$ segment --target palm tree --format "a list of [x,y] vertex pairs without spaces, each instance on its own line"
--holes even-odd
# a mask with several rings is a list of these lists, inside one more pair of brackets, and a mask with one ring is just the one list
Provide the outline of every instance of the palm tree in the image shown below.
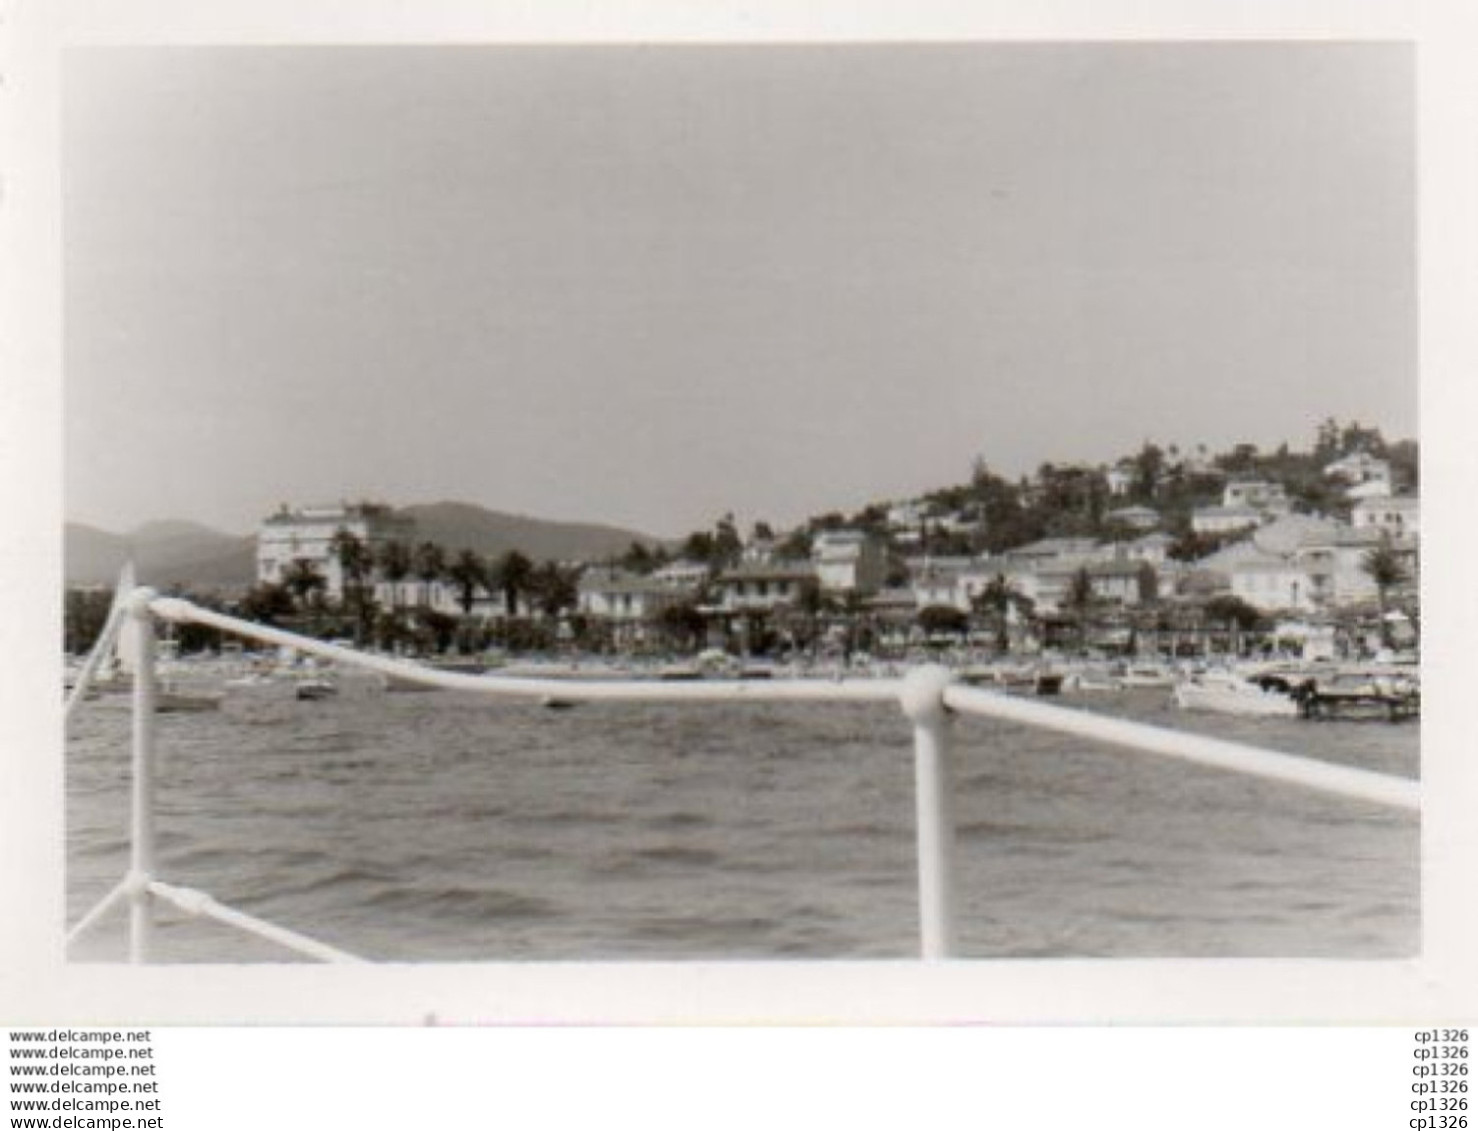
[[314,563],[310,559],[298,558],[290,562],[284,569],[282,577],[282,585],[291,595],[299,610],[303,609],[327,589],[327,581]]
[[561,612],[574,607],[578,601],[578,591],[576,582],[573,576],[553,561],[545,561],[530,572],[527,584],[529,590],[535,597],[540,612],[549,617],[557,617]]
[[1369,576],[1376,586],[1382,643],[1389,648],[1392,643],[1390,628],[1387,618],[1389,606],[1389,590],[1409,580],[1411,575],[1387,535],[1379,545],[1368,551],[1361,560],[1361,570]]
[[497,586],[502,590],[508,617],[516,617],[518,598],[530,589],[530,582],[534,569],[532,561],[517,550],[510,550],[502,556],[494,570]]
[[1077,631],[1079,650],[1086,650],[1088,634],[1089,614],[1095,602],[1095,595],[1091,576],[1086,567],[1081,567],[1073,575],[1064,599],[1065,606],[1072,612]]
[[365,584],[373,563],[373,555],[365,542],[347,528],[340,527],[331,538],[330,547],[338,562],[343,580],[343,592],[345,603],[353,612],[356,644],[362,644],[368,629],[368,611],[370,604]]
[[414,564],[413,552],[410,546],[400,540],[390,540],[381,546],[378,556],[378,563],[382,576],[391,586],[391,606],[399,607],[401,595],[400,585],[411,572]]
[[458,601],[464,616],[470,616],[479,590],[486,587],[488,583],[488,568],[483,558],[471,549],[463,549],[446,570],[447,577],[457,589]]
[[412,555],[412,570],[422,584],[419,603],[424,607],[430,604],[430,587],[443,576],[446,570],[446,559],[444,550],[437,543],[427,541],[417,546]]
[[1009,652],[1010,646],[1009,619],[1013,609],[1020,613],[1029,612],[1030,600],[1022,593],[1002,574],[997,573],[971,603],[977,613],[989,613],[995,632],[995,642],[997,650],[1002,653]]

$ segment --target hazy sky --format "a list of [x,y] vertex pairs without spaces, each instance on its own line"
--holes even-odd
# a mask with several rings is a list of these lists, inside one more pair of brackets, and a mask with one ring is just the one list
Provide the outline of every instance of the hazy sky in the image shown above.
[[64,134],[67,516],[117,530],[154,518],[190,518],[244,533],[277,504],[374,496],[397,504],[454,498],[544,517],[607,521],[674,536],[729,511],[779,524],[963,479],[975,455],[1014,475],[1047,460],[1106,460],[1143,442],[1306,444],[1325,415],[1416,435],[1413,59],[1406,46],[1265,45],[119,49],[76,52],[68,59]]

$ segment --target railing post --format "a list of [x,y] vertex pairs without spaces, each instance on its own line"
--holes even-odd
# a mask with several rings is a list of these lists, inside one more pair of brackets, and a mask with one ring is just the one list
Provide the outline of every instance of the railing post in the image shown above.
[[138,964],[148,962],[153,925],[152,898],[148,890],[155,868],[154,810],[154,785],[153,776],[156,692],[156,637],[154,617],[148,605],[157,595],[152,589],[136,589],[130,601],[128,615],[134,619],[133,647],[133,663],[132,729],[131,862],[128,882],[130,907],[129,963]]
[[914,729],[921,957],[928,960],[952,957],[955,951],[956,917],[954,886],[954,831],[951,736],[952,720],[943,700],[944,689],[952,680],[951,672],[939,665],[928,665],[912,670],[905,678],[900,702]]

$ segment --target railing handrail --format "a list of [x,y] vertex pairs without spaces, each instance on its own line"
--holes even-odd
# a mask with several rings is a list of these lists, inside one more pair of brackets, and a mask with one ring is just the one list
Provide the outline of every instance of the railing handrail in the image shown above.
[[1088,739],[1409,810],[1420,809],[1421,787],[1416,781],[1036,701],[960,684],[939,664],[914,668],[904,678],[669,681],[631,678],[611,679],[548,678],[447,672],[396,658],[373,655],[203,608],[182,598],[160,597],[149,589],[136,589],[111,619],[82,673],[89,676],[126,615],[138,619],[142,644],[134,688],[132,858],[130,873],[67,933],[70,943],[127,898],[131,911],[130,958],[137,962],[146,959],[152,897],[327,961],[360,961],[355,956],[220,904],[207,894],[164,883],[153,876],[152,767],[154,684],[153,618],[193,623],[421,685],[505,697],[554,697],[567,701],[683,702],[726,701],[893,702],[900,705],[914,727],[921,944],[924,958],[948,957],[953,953],[954,931],[951,723],[955,714],[978,715],[1057,731]]
[[943,691],[944,703],[952,710],[1037,727],[1131,749],[1297,785],[1408,810],[1420,809],[1421,784],[1411,779],[1161,727],[1045,703],[953,683]]

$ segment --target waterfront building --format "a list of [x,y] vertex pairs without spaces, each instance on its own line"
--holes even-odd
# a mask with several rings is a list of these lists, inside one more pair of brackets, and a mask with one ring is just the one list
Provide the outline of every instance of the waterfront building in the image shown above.
[[258,583],[280,584],[295,562],[305,562],[325,579],[325,595],[332,599],[343,598],[344,576],[334,545],[334,538],[341,531],[346,531],[362,542],[373,558],[385,543],[395,540],[411,542],[415,535],[414,521],[396,515],[388,506],[368,503],[312,505],[293,508],[283,504],[277,512],[263,521],[258,531],[256,558]]
[[911,573],[909,586],[917,608],[947,607],[969,612],[971,607],[969,591],[966,584],[967,566],[957,562],[940,564],[929,564]]
[[584,571],[577,585],[577,609],[582,614],[596,620],[631,623],[653,620],[665,610],[693,599],[697,588],[672,583],[653,576],[645,576],[621,570],[595,567]]
[[809,563],[776,561],[769,563],[743,563],[720,574],[717,580],[720,596],[720,608],[725,612],[767,612],[799,603],[806,586],[818,584],[816,569]]
[[1233,563],[1229,571],[1230,593],[1263,612],[1284,611],[1313,612],[1318,606],[1318,587],[1311,578],[1309,570],[1298,559],[1257,551]]
[[811,559],[817,581],[824,592],[853,593],[865,596],[877,592],[885,579],[887,564],[882,541],[863,530],[832,530],[817,533],[812,544]]
[[1086,571],[1094,600],[1122,607],[1134,607],[1154,601],[1158,594],[1158,574],[1149,563],[1124,560],[1077,560],[1065,559],[1041,567],[1018,579],[1019,589],[1034,601],[1038,612],[1051,614],[1061,612],[1066,608],[1076,578],[1081,571]]

